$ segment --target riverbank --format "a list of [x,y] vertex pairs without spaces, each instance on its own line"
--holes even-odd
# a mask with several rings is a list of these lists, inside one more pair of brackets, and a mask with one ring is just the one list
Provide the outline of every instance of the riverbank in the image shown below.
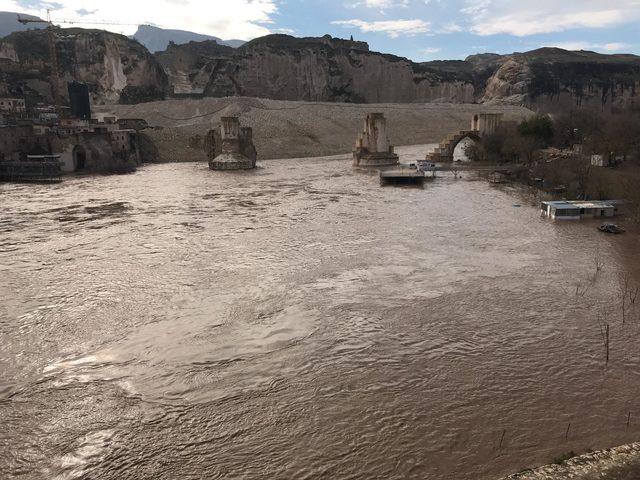
[[160,150],[160,162],[205,161],[206,157],[202,145],[202,138],[222,116],[239,116],[242,124],[253,128],[254,140],[260,160],[279,158],[296,158],[335,155],[350,152],[367,112],[383,112],[387,119],[389,139],[393,145],[409,145],[437,143],[453,131],[468,127],[473,114],[481,112],[504,112],[506,120],[519,120],[533,113],[524,107],[469,104],[430,103],[422,104],[361,104],[282,101],[241,97],[170,100],[132,105],[116,105],[95,107],[98,112],[109,112],[124,118],[144,118],[150,125],[163,128],[147,131]]
[[578,480],[592,480],[596,479],[607,480],[635,480],[640,478],[640,442],[630,444],[577,456],[564,461],[558,460],[558,463],[543,466],[533,469],[527,469],[504,478],[503,480],[563,480],[567,479]]

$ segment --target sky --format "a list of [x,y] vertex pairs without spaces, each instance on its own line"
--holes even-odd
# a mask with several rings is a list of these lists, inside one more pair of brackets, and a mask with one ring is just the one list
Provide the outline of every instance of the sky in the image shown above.
[[[321,36],[325,34],[368,42],[372,50],[399,55],[417,61],[445,59],[463,59],[469,55],[488,52],[505,53],[530,50],[545,46],[555,46],[572,50],[591,50],[604,53],[640,53],[640,0],[316,0],[0,0],[0,11],[24,12],[44,17],[49,7],[53,21],[78,21],[77,26],[101,28],[130,35],[135,32],[137,24],[150,24],[165,28],[183,29],[227,39],[247,40],[271,33],[283,33],[299,36]],[[113,22],[113,25],[92,25],[90,21]]]

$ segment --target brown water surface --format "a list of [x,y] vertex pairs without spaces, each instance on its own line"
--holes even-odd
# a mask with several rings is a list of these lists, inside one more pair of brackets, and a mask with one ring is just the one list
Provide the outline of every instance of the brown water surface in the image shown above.
[[[622,444],[640,437],[640,309],[630,312],[623,327],[615,299],[619,272],[631,270],[631,282],[640,282],[638,236],[608,236],[597,231],[593,222],[555,223],[543,219],[517,188],[497,189],[466,174],[461,181],[445,175],[422,188],[379,188],[377,177],[353,173],[346,158],[269,161],[252,173],[210,172],[204,164],[148,165],[132,175],[69,178],[59,185],[0,185],[0,471],[4,479],[132,479],[219,478],[490,479],[550,460],[562,453]],[[599,320],[611,323],[611,361],[605,366]],[[603,260],[605,269],[594,279],[594,256]]]

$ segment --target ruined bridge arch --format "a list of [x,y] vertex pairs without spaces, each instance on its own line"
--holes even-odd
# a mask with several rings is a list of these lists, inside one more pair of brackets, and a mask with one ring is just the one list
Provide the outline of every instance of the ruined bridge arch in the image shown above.
[[430,162],[452,162],[454,159],[454,153],[455,149],[460,142],[466,138],[468,138],[475,142],[479,142],[483,136],[494,133],[502,121],[503,114],[485,113],[474,114],[471,120],[471,130],[460,130],[449,135],[438,145],[434,151],[427,154],[426,160]]
[[448,153],[451,157],[453,159],[455,151],[458,145],[465,140],[468,139],[476,143],[480,142],[481,139],[479,133],[476,131],[469,131],[464,133],[464,135],[457,135],[453,142],[450,146],[450,150]]
[[459,143],[465,139],[469,139],[475,142],[479,142],[481,138],[479,132],[470,130],[464,130],[449,135],[443,140],[435,150],[427,155],[427,160],[434,162],[452,162],[454,159],[454,152]]

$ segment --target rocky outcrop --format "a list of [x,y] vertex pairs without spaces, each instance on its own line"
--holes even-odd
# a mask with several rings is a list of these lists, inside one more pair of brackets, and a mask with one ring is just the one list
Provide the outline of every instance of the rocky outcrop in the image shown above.
[[404,58],[372,52],[366,43],[337,39],[327,36],[320,38],[296,38],[285,35],[270,35],[249,42],[236,50],[213,42],[194,42],[184,45],[171,45],[157,56],[170,77],[176,94],[194,94],[217,97],[238,95],[287,100],[354,102],[359,103],[392,102],[408,103],[442,101],[468,103],[474,101],[474,88],[471,75],[456,75],[443,69],[434,68],[426,64],[417,64]]
[[[136,41],[123,36],[102,31],[78,29],[55,29],[56,47],[63,82],[74,79],[89,84],[93,103],[140,103],[170,96],[211,97],[243,96],[296,101],[361,103],[422,103],[433,102],[503,104],[524,106],[539,111],[553,112],[579,107],[592,107],[607,110],[637,108],[640,103],[640,57],[632,55],[604,55],[586,51],[572,52],[554,48],[546,48],[508,55],[486,54],[472,56],[463,61],[440,61],[417,63],[404,58],[371,51],[366,43],[326,36],[318,38],[297,38],[286,35],[271,35],[253,40],[235,49],[210,40],[179,45],[171,43],[166,50],[153,55]],[[0,95],[25,96],[31,102],[51,100],[51,68],[46,30],[13,33],[0,41]],[[64,84],[61,93],[66,95]]]
[[240,95],[274,99],[365,103],[386,102],[409,103],[436,102],[513,104],[550,112],[576,107],[594,107],[606,109],[631,108],[638,105],[640,92],[640,57],[632,55],[604,55],[591,52],[572,52],[554,48],[547,48],[509,55],[486,54],[468,57],[465,61],[441,61],[416,63],[404,58],[369,51],[367,43],[337,39],[327,36],[319,38],[296,38],[285,35],[271,35],[251,41],[236,50],[211,42],[194,42],[184,45],[171,45],[157,56],[170,78],[174,93],[218,97]]
[[[61,84],[60,95],[66,98],[66,83],[75,80],[88,84],[93,103],[134,103],[162,99],[168,86],[167,76],[157,61],[142,45],[124,36],[100,30],[72,29],[56,29],[54,34]],[[14,33],[0,40],[0,92],[12,95],[25,96],[30,104],[40,101],[51,102],[53,98],[51,82],[52,72],[47,32],[43,29]]]
[[[632,55],[606,55],[583,51],[573,52],[555,48],[544,48],[525,53],[518,53],[488,60],[490,67],[495,69],[477,101],[485,103],[503,103],[523,105],[538,111],[553,112],[579,107],[594,108],[606,110],[637,108],[640,104],[640,57]],[[472,57],[466,61],[478,61]]]

